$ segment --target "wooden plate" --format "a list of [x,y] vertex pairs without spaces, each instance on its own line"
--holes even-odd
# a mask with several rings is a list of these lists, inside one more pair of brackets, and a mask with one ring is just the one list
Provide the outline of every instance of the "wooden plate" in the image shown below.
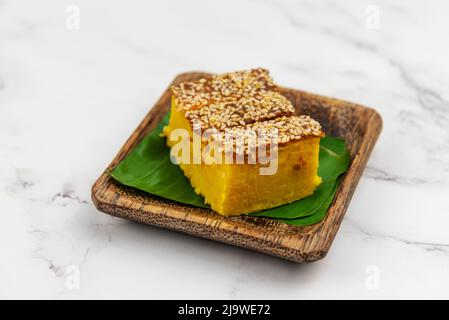
[[[345,138],[350,150],[352,162],[338,189],[334,200],[328,211],[327,217],[319,223],[311,226],[303,227],[292,226],[277,221],[264,218],[244,216],[236,217],[223,217],[210,210],[182,204],[152,195],[133,188],[124,186],[114,180],[104,171],[92,187],[92,199],[97,209],[111,215],[143,223],[180,231],[193,235],[251,249],[297,262],[311,262],[323,258],[329,250],[371,152],[382,128],[382,120],[379,114],[374,110],[357,104],[296,90],[281,88],[282,92],[294,105],[299,114],[308,114],[321,123],[324,131],[329,135]],[[170,106],[171,93],[168,88],[159,100],[128,139],[108,168],[113,169],[147,133],[153,129],[167,112]],[[198,79],[210,74],[196,72],[182,74],[176,77],[172,84]]]

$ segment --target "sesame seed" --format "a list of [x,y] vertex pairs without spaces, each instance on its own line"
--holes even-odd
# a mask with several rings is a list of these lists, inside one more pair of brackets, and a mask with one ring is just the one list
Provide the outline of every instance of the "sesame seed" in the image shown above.
[[[277,143],[283,144],[309,136],[315,136],[320,137],[324,135],[318,122],[306,115],[294,116],[295,110],[290,101],[280,93],[278,87],[274,84],[267,69],[258,68],[247,71],[240,71],[227,73],[194,81],[182,83],[171,88],[178,108],[190,122],[200,124],[202,129],[214,128],[219,130],[218,134],[213,135],[210,139],[217,139],[224,143],[225,132],[238,137],[246,137],[243,141],[243,146],[234,148],[237,153],[243,152],[247,154],[255,146],[268,145],[273,141],[272,137],[277,136]],[[247,135],[259,131],[269,132],[266,136],[248,139]],[[230,148],[225,145],[225,150],[234,150]],[[272,134],[275,130],[277,135]]]

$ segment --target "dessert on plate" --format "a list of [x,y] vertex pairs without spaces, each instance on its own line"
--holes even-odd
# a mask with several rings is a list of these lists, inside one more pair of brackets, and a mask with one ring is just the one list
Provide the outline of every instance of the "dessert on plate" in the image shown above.
[[173,94],[169,124],[163,130],[173,159],[180,167],[197,193],[203,196],[213,210],[223,215],[239,215],[276,207],[311,195],[320,183],[322,179],[317,175],[320,138],[324,136],[319,123],[306,115],[296,115],[292,103],[280,93],[266,69],[259,68],[246,71],[236,71],[194,81],[182,83],[171,88]]

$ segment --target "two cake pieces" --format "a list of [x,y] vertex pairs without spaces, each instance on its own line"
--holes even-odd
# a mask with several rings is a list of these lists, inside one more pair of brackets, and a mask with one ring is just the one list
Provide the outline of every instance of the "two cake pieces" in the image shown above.
[[276,207],[311,195],[322,180],[317,174],[320,138],[324,136],[319,123],[306,115],[295,115],[295,109],[289,100],[282,95],[270,76],[268,70],[259,68],[250,70],[227,73],[176,85],[171,88],[173,94],[169,124],[163,130],[170,148],[172,161],[179,165],[197,193],[203,196],[213,210],[223,215],[238,215]]

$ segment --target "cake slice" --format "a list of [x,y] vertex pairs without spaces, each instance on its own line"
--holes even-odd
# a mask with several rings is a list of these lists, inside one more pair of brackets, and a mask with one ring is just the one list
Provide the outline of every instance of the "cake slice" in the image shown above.
[[[213,210],[223,215],[239,215],[271,208],[297,200],[312,194],[321,181],[317,174],[319,145],[320,138],[324,135],[318,122],[307,116],[294,116],[294,108],[288,99],[282,96],[265,69],[254,69],[249,71],[238,71],[182,84],[172,87],[173,96],[169,124],[163,129],[174,161],[179,165],[197,193],[202,195]],[[180,133],[185,132],[182,138]]]

